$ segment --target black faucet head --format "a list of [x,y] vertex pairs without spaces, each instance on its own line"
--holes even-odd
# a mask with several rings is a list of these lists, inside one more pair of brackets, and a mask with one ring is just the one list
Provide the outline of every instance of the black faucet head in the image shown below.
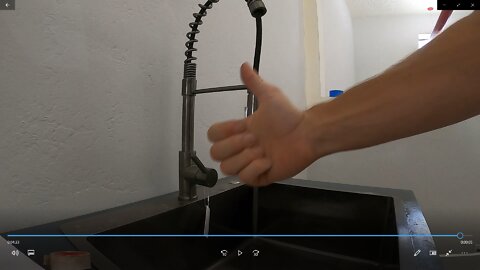
[[267,12],[266,6],[265,5],[262,0],[245,0],[247,3],[250,10],[252,16],[256,18],[260,18],[264,16]]

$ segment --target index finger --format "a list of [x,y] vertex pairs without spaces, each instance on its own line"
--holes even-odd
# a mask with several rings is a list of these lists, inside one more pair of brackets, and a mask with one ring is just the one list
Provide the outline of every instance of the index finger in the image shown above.
[[210,127],[207,134],[208,138],[211,142],[215,142],[220,141],[224,139],[243,132],[246,130],[246,121],[247,120],[244,119],[240,120],[233,120],[225,122],[215,124]]

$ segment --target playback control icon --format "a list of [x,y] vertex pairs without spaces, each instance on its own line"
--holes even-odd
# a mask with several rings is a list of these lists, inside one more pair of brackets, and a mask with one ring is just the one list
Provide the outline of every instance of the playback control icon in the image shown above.
[[15,10],[15,0],[0,0],[0,10]]
[[437,0],[437,9],[440,10],[479,10],[480,8],[480,0]]
[[[221,250],[220,253],[221,256],[226,257],[230,254],[229,253],[227,250]],[[252,251],[252,256],[255,257],[259,257],[260,251],[255,249],[255,250]],[[242,254],[243,256],[243,251],[239,250],[237,250],[236,254],[239,258]]]

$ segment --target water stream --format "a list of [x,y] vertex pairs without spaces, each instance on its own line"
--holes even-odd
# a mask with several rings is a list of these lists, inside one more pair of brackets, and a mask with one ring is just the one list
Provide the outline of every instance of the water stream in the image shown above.
[[[204,190],[205,204],[205,212],[204,231],[204,235],[208,235],[209,234],[210,220],[210,211],[209,202],[210,198],[209,189],[205,187],[202,189]],[[206,196],[205,194],[206,192]],[[208,191],[205,191],[206,190]]]
[[253,234],[257,234],[258,232],[258,188],[254,187],[253,190],[253,205],[252,214],[253,230]]

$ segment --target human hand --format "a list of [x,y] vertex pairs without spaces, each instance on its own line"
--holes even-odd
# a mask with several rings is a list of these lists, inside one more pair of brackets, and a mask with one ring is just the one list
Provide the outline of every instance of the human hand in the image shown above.
[[247,118],[240,120],[234,120],[215,124],[208,130],[208,138],[213,144],[210,152],[213,159],[221,162],[220,168],[226,175],[238,175],[241,181],[253,186],[263,186],[296,175],[313,162],[316,158],[313,137],[310,132],[311,127],[309,118],[306,113],[298,110],[278,88],[262,80],[254,70],[247,64],[243,64],[241,68],[241,77],[246,86],[257,98],[259,102],[259,107],[257,111]]

